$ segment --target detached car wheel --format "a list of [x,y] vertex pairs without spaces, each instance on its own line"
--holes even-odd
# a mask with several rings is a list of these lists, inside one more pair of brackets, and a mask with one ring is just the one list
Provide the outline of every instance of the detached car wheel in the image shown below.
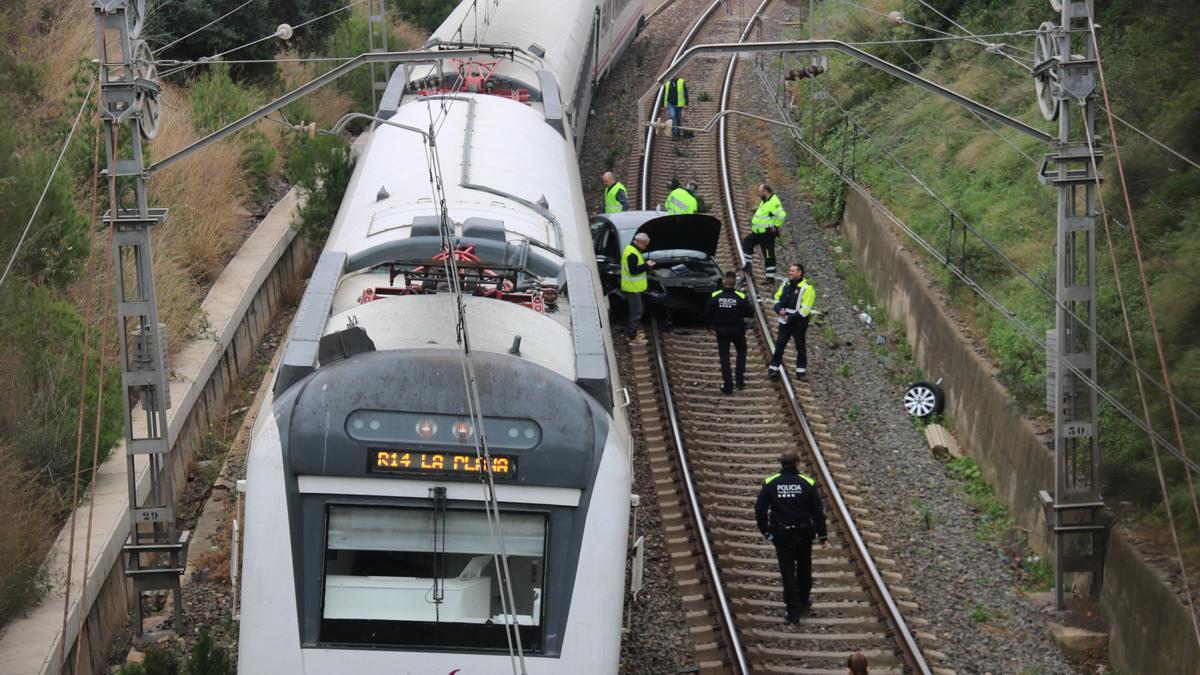
[[944,394],[941,388],[933,383],[922,381],[910,385],[903,398],[903,404],[906,411],[913,416],[923,419],[942,411],[944,407]]

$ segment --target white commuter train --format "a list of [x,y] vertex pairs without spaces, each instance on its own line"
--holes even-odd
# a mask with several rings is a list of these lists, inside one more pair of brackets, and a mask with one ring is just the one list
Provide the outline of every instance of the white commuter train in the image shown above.
[[[443,44],[460,41],[466,11],[490,12],[477,41],[520,48],[515,59],[396,70],[383,97],[379,117],[422,130],[434,124],[445,206],[454,233],[446,247],[422,136],[389,124],[376,124],[364,146],[329,239],[312,275],[287,339],[271,397],[256,420],[248,461],[239,657],[240,673],[481,674],[512,672],[510,625],[516,624],[528,673],[615,673],[618,667],[631,482],[631,448],[624,413],[614,402],[619,384],[577,167],[576,134],[583,131],[592,86],[641,23],[638,0],[568,3],[552,0],[464,3],[435,34]],[[501,536],[492,533],[468,394],[457,307],[442,261],[449,254],[457,261],[477,383],[478,408],[491,452]],[[507,554],[509,584],[501,585],[495,554],[501,541]]]

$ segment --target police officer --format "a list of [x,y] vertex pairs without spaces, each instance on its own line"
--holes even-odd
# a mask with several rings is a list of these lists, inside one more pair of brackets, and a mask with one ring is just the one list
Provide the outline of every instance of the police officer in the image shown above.
[[769,184],[763,183],[758,188],[759,204],[752,218],[751,233],[743,239],[742,246],[745,268],[749,270],[755,246],[760,246],[763,250],[766,279],[773,279],[776,271],[775,244],[779,236],[787,214],[778,197]]
[[712,293],[705,310],[705,318],[710,334],[715,329],[723,379],[722,393],[728,395],[732,393],[734,384],[730,366],[730,344],[734,346],[737,352],[736,373],[736,385],[739,390],[745,387],[745,373],[747,346],[745,334],[746,328],[745,319],[754,315],[753,307],[744,293],[735,289],[736,279],[734,271],[724,273],[723,288]]
[[823,549],[828,547],[826,525],[822,504],[813,479],[799,472],[797,467],[799,458],[795,451],[787,451],[780,456],[781,471],[765,479],[755,504],[756,521],[761,532],[775,546],[782,579],[787,623],[794,623],[812,607],[811,590],[812,586],[811,553],[814,537],[818,539]]
[[693,192],[697,187],[691,182],[686,188],[680,185],[678,180],[672,179],[669,184],[670,191],[665,203],[666,211],[673,215],[697,213],[698,207],[698,201]]
[[804,277],[804,266],[797,263],[788,267],[788,279],[776,290],[774,309],[778,316],[779,331],[769,368],[769,374],[772,379],[777,378],[781,369],[783,356],[789,339],[794,339],[796,343],[796,377],[805,380],[807,373],[806,333],[813,310],[815,299],[815,289]]
[[650,237],[644,233],[638,233],[624,249],[621,261],[621,290],[627,302],[628,313],[627,322],[627,334],[632,344],[646,344],[645,333],[639,328],[643,310],[643,296],[648,287],[647,271],[654,267],[654,262],[646,260],[642,254],[650,245]]
[[612,171],[607,171],[602,176],[602,181],[605,187],[604,198],[605,196],[604,209],[604,213],[618,213],[628,210],[627,189],[621,182],[616,181]]
[[672,122],[672,136],[677,137],[683,136],[683,132],[679,127],[683,125],[682,116],[683,109],[687,104],[687,88],[684,78],[676,78],[663,84],[662,96],[663,104]]

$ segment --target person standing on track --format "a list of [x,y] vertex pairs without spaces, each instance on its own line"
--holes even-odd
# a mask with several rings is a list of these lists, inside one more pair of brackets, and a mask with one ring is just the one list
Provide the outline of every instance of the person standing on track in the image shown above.
[[673,80],[668,80],[663,86],[662,96],[663,104],[672,123],[672,137],[680,137],[684,134],[680,128],[683,124],[682,117],[683,109],[687,104],[687,87],[684,78],[680,77]]
[[749,271],[755,246],[761,247],[764,255],[765,275],[768,280],[773,280],[776,272],[775,242],[781,235],[781,229],[787,214],[770,184],[763,183],[758,186],[758,195],[760,202],[752,218],[751,233],[743,239],[741,244],[745,269]]
[[687,187],[682,187],[677,179],[672,179],[669,184],[670,191],[665,203],[667,213],[674,215],[697,213],[698,208],[698,200],[694,194],[695,184],[689,183]]
[[736,277],[734,271],[724,273],[723,288],[713,293],[706,306],[705,313],[706,324],[710,333],[715,329],[723,379],[722,394],[728,395],[733,392],[734,380],[730,365],[730,344],[734,346],[737,352],[736,371],[736,386],[740,390],[745,388],[745,372],[747,348],[745,319],[753,316],[754,309],[744,293],[735,289]]
[[605,187],[604,196],[604,213],[616,213],[623,212],[628,210],[628,200],[626,187],[621,183],[617,181],[611,171],[606,171],[602,176],[602,181]]
[[646,345],[646,337],[640,326],[643,309],[643,296],[648,287],[647,272],[654,266],[654,262],[646,260],[642,254],[650,245],[650,237],[644,233],[638,233],[623,251],[621,263],[621,290],[627,302],[628,315],[627,320],[627,334],[632,344]]
[[789,266],[787,279],[776,292],[774,308],[778,315],[779,331],[769,368],[769,376],[773,379],[777,378],[781,369],[783,357],[789,339],[794,339],[796,343],[796,377],[802,380],[807,378],[806,334],[815,301],[815,289],[804,277],[804,265],[797,263]]
[[811,558],[814,537],[818,539],[822,548],[828,548],[826,524],[822,504],[813,479],[798,472],[799,455],[794,451],[787,451],[780,456],[781,471],[764,480],[755,504],[756,522],[761,533],[775,546],[782,580],[787,623],[794,623],[812,607],[811,595],[812,581]]

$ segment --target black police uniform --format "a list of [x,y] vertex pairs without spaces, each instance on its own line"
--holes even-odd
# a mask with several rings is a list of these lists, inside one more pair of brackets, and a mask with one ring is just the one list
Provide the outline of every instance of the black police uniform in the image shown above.
[[730,364],[730,348],[731,342],[737,351],[736,374],[737,387],[741,388],[745,386],[744,379],[747,348],[745,319],[753,316],[754,309],[743,292],[728,288],[723,288],[714,292],[706,306],[705,313],[706,325],[715,329],[723,379],[723,392],[731,394],[734,384]]
[[814,480],[791,467],[765,479],[755,504],[756,521],[760,530],[775,546],[783,583],[784,602],[787,608],[787,620],[793,621],[811,606],[812,571],[811,566],[811,554],[814,535],[823,543],[827,540],[826,524],[821,501]]
[[776,313],[783,309],[789,310],[784,318],[780,319],[777,339],[770,363],[772,374],[781,367],[788,341],[794,339],[796,346],[796,374],[803,377],[807,370],[806,334],[811,316],[803,316],[799,311],[802,301],[802,286],[808,286],[806,279],[802,278],[798,280],[789,279],[782,285],[777,293],[776,301],[773,308]]

